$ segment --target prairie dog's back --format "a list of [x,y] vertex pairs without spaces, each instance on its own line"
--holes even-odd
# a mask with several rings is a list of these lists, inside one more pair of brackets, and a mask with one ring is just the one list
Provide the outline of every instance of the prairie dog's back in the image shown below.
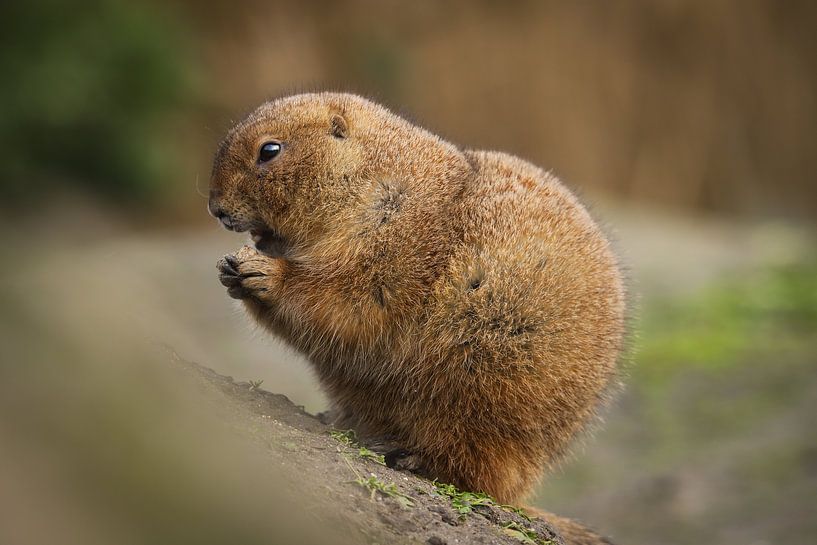
[[573,194],[554,176],[518,158],[498,152],[468,151],[466,155],[477,173],[459,203],[464,245],[451,259],[450,272],[438,292],[437,309],[444,309],[431,320],[439,331],[455,331],[456,339],[443,342],[467,347],[467,360],[480,360],[486,375],[500,369],[503,376],[496,381],[505,396],[511,393],[535,405],[529,421],[523,416],[528,409],[520,404],[518,426],[539,426],[544,435],[541,463],[555,462],[591,415],[615,373],[624,334],[625,291],[617,260],[602,232]]

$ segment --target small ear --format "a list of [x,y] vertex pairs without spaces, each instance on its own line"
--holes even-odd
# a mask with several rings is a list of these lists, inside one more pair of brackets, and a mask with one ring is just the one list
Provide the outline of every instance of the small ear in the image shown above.
[[348,134],[348,125],[346,119],[341,115],[336,113],[332,115],[331,122],[331,133],[334,137],[339,138],[346,138]]

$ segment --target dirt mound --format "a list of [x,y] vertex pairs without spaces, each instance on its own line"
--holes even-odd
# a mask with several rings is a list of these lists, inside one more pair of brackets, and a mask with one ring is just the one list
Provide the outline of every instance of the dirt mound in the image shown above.
[[411,474],[390,469],[383,464],[382,457],[355,442],[353,434],[331,429],[293,403],[285,396],[264,391],[257,383],[238,382],[195,364],[178,359],[177,364],[204,386],[237,431],[263,449],[272,466],[280,469],[285,482],[284,489],[293,495],[293,501],[300,505],[310,505],[314,515],[336,528],[340,525],[353,533],[362,534],[368,543],[427,543],[435,545],[462,543],[521,543],[563,545],[564,541],[549,523],[540,519],[530,519],[515,507],[498,505],[485,495],[458,491],[454,487],[432,482]]

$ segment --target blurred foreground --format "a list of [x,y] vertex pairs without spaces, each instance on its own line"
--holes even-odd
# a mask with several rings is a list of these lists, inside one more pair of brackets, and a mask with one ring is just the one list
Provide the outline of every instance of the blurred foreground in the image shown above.
[[[314,413],[325,406],[304,360],[262,334],[254,334],[239,307],[227,297],[215,278],[214,260],[243,242],[240,236],[211,228],[139,234],[129,231],[75,202],[70,213],[80,212],[87,225],[61,230],[45,224],[26,226],[29,236],[5,236],[3,280],[0,336],[4,350],[0,388],[0,445],[0,543],[109,542],[171,542],[259,542],[297,530],[299,522],[266,518],[292,499],[276,483],[275,468],[257,457],[206,400],[185,388],[167,367],[168,349],[239,380],[263,381],[264,389],[285,394]],[[598,432],[563,470],[545,482],[536,503],[558,514],[578,517],[624,544],[734,542],[808,544],[817,536],[812,500],[817,496],[817,440],[812,423],[817,407],[817,264],[805,257],[813,242],[807,235],[778,225],[734,225],[701,218],[694,220],[600,205],[601,212],[615,225],[641,297],[641,318],[636,321],[635,359],[624,392]]]

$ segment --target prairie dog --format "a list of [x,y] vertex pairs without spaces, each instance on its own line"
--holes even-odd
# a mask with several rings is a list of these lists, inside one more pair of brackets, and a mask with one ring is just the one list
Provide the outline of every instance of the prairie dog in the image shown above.
[[229,132],[215,155],[208,210],[229,230],[250,232],[254,242],[218,262],[220,278],[231,296],[242,300],[255,320],[302,351],[310,360],[343,426],[356,428],[360,436],[394,445],[389,462],[409,465],[427,475],[468,490],[486,492],[504,504],[522,500],[593,415],[615,373],[624,335],[625,294],[621,272],[606,237],[574,195],[554,176],[521,159],[498,152],[463,150],[358,95],[319,93],[292,96],[265,103]]

